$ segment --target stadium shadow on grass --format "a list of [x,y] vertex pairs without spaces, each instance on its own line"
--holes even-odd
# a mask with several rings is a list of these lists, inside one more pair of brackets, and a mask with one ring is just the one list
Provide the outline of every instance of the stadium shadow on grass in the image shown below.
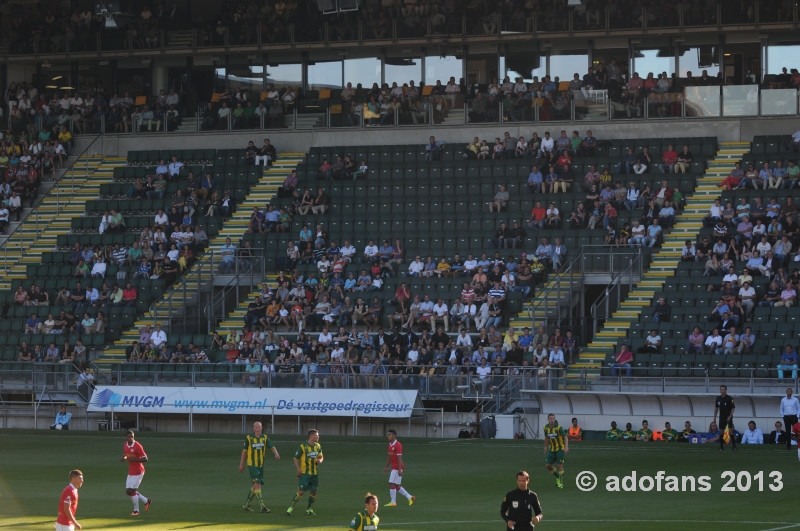
[[[320,483],[314,517],[297,510],[291,518],[284,514],[298,485],[291,459],[303,436],[280,435],[273,438],[282,458],[279,462],[268,456],[265,472],[264,499],[272,513],[245,512],[240,508],[250,487],[248,475],[237,472],[243,437],[235,435],[139,433],[137,437],[150,457],[141,490],[155,500],[151,509],[135,518],[129,516],[131,504],[123,489],[128,466],[120,462],[124,433],[63,433],[5,430],[0,431],[0,529],[51,530],[59,497],[71,468],[80,468],[85,475],[77,517],[86,530],[107,529],[162,531],[183,529],[259,531],[345,529],[355,513],[363,507],[363,494],[369,490],[380,497],[381,530],[426,531],[434,529],[466,531],[502,530],[498,509],[505,493],[515,487],[515,473],[522,468],[531,473],[531,488],[539,494],[545,519],[536,529],[571,529],[591,524],[593,531],[636,531],[661,530],[670,525],[723,525],[729,531],[789,529],[800,526],[793,509],[800,486],[797,453],[777,447],[739,447],[739,452],[717,452],[717,447],[658,443],[573,443],[566,459],[565,489],[556,489],[554,477],[545,471],[541,440],[514,441],[408,439],[401,436],[407,470],[403,482],[418,498],[414,506],[382,507],[388,500],[387,476],[381,474],[386,460],[386,439],[375,437],[352,438],[320,436],[326,462],[320,467]],[[709,476],[710,492],[677,492],[607,492],[605,487],[608,476],[646,475],[654,478],[661,469],[667,475]],[[753,481],[748,492],[722,492],[725,471],[764,473],[764,491]],[[580,492],[574,479],[584,469],[597,475],[599,486],[591,492]],[[783,489],[777,493],[769,489],[771,471],[782,471]]]

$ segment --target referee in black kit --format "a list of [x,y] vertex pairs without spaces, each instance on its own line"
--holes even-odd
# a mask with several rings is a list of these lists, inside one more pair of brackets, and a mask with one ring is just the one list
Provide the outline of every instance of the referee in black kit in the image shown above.
[[[714,419],[715,424],[717,420],[717,415],[719,412],[719,422],[716,424],[720,432],[720,437],[719,441],[720,445],[719,450],[723,450],[725,442],[723,437],[725,429],[729,424],[732,426],[735,407],[733,398],[727,395],[727,386],[723,385],[720,388],[720,396],[717,397],[715,402]],[[733,449],[736,450],[736,443],[732,433],[731,438],[733,445]]]
[[507,493],[501,506],[500,512],[502,517],[507,522],[507,528],[516,531],[533,531],[535,523],[541,522],[542,516],[542,510],[537,495],[528,489],[529,479],[529,474],[523,470],[517,473],[517,480],[518,488]]

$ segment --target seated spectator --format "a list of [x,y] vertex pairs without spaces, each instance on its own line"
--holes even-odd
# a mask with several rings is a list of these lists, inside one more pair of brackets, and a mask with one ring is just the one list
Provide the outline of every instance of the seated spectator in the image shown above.
[[[782,424],[779,420],[775,424],[775,430],[771,431],[769,436],[765,442],[767,444],[787,444],[788,439],[787,434],[782,428]],[[789,446],[786,447],[789,448]]]
[[787,345],[782,355],[780,363],[777,367],[778,369],[778,379],[784,379],[784,371],[791,370],[793,379],[797,379],[798,365],[798,355],[792,345]]
[[662,440],[666,442],[678,442],[679,438],[679,433],[671,427],[671,422],[665,422],[665,427],[662,433]]
[[645,338],[645,345],[641,347],[636,351],[639,353],[659,353],[662,345],[662,338],[658,334],[658,330],[652,329],[649,334]]
[[636,441],[646,442],[650,442],[653,436],[652,432],[649,428],[649,424],[647,420],[642,420],[642,427],[636,434]]
[[497,192],[492,201],[488,203],[490,212],[499,212],[507,210],[507,204],[509,200],[509,194],[506,190],[506,188],[504,185],[500,185],[499,191]]
[[748,425],[748,429],[742,433],[741,444],[764,444],[764,440],[762,431],[756,427],[756,423],[753,421],[749,421]]
[[55,430],[70,430],[69,426],[71,419],[71,413],[67,412],[66,406],[61,406],[60,411],[56,416],[54,423],[50,427],[50,429]]
[[615,355],[615,362],[611,366],[611,377],[617,377],[617,368],[626,368],[626,377],[631,378],[631,364],[633,360],[633,353],[628,349],[627,345],[623,343],[620,347],[620,351]]
[[652,317],[652,322],[656,323],[661,322],[669,322],[671,314],[671,307],[666,301],[664,297],[660,297],[654,309]]

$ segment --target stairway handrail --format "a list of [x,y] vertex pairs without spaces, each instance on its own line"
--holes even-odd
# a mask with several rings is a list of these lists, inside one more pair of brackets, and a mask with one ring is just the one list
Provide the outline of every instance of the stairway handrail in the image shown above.
[[640,268],[642,259],[641,247],[639,252],[635,257],[631,259],[627,267],[615,275],[606,287],[602,296],[595,301],[590,308],[590,314],[592,318],[593,334],[595,338],[598,329],[597,320],[597,310],[601,304],[605,304],[606,308],[606,320],[608,317],[608,304],[610,300],[610,295],[614,289],[616,289],[618,302],[621,303],[620,296],[620,290],[625,276],[628,280],[628,293],[632,292],[633,284],[633,276],[635,268]]
[[537,309],[544,305],[545,312],[544,323],[546,329],[548,318],[547,314],[548,308],[547,300],[547,295],[557,289],[560,293],[561,283],[568,274],[570,279],[568,286],[571,292],[572,286],[571,278],[574,269],[582,273],[583,255],[583,249],[579,254],[570,259],[564,268],[556,274],[553,285],[547,288],[543,292],[534,295],[533,302],[530,307],[528,313],[533,329],[537,326],[535,318],[535,313]]
[[[67,200],[62,204],[59,199],[61,193],[60,186],[69,171],[71,174],[70,185],[71,189],[69,193],[63,194],[68,197],[74,192],[75,166],[78,162],[101,136],[97,134],[94,138],[69,166],[65,170],[61,178],[55,180],[56,184],[44,195],[36,206],[31,212],[28,217],[22,220],[8,235],[3,246],[5,249],[3,260],[3,271],[8,275],[8,267],[7,244],[12,241],[14,234],[21,230],[26,221],[46,198],[55,192],[57,201],[56,211],[52,219],[58,219],[63,210],[66,206]],[[86,177],[89,177],[88,159],[86,162]],[[20,231],[20,243],[24,242]]]

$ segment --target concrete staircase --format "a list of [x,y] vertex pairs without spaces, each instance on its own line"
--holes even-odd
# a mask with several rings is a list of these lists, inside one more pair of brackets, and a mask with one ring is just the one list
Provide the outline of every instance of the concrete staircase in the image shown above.
[[[515,317],[510,319],[509,326],[519,330],[525,327],[532,328],[532,333],[535,333],[535,327],[547,320],[556,320],[559,305],[564,306],[570,305],[568,283],[580,281],[581,275],[577,272],[552,274],[546,283],[537,287],[529,301],[523,305],[521,312]],[[560,280],[561,290],[556,289]]]
[[[217,249],[223,245],[228,236],[236,243],[246,231],[254,205],[263,209],[274,196],[288,173],[298,165],[305,157],[305,153],[281,153],[273,166],[265,170],[259,182],[253,186],[244,201],[237,206],[237,211],[223,225],[218,235],[209,242],[209,249]],[[152,315],[144,315],[137,320],[132,328],[123,332],[120,338],[107,348],[97,362],[103,364],[125,361],[125,350],[131,343],[139,338],[139,328],[154,324]],[[205,287],[206,280],[195,274],[203,259],[184,275],[187,279],[187,294],[192,293],[184,299],[183,289],[168,290],[160,300],[155,303],[166,309],[164,302],[167,297],[172,297],[172,313],[180,313],[184,307],[194,301],[193,297],[198,288],[198,283],[203,283],[200,288]]]
[[750,142],[722,142],[715,158],[709,163],[705,174],[698,181],[698,185],[694,193],[687,198],[685,208],[675,221],[674,228],[665,237],[660,251],[654,255],[649,269],[644,273],[644,277],[620,304],[619,308],[605,324],[594,339],[580,354],[580,361],[571,366],[567,378],[578,378],[582,369],[586,369],[589,379],[599,375],[601,366],[607,354],[613,353],[619,338],[626,337],[626,331],[650,305],[655,292],[662,289],[667,279],[675,275],[681,255],[681,249],[687,240],[695,241],[702,226],[702,218],[706,216],[715,199],[721,197],[721,190],[718,185],[734,168],[735,162],[739,161],[750,151]]
[[[99,197],[100,185],[112,182],[114,168],[125,164],[125,158],[105,157],[101,155],[87,155],[76,161],[76,173],[74,184],[68,173],[63,176],[58,184],[58,193],[54,187],[31,214],[23,222],[15,234],[4,243],[0,252],[0,259],[4,264],[4,273],[0,282],[0,289],[10,289],[12,280],[26,279],[26,266],[41,263],[41,254],[55,250],[57,243],[57,237],[71,232],[71,220],[84,214],[86,201]],[[82,173],[77,172],[78,167]]]

